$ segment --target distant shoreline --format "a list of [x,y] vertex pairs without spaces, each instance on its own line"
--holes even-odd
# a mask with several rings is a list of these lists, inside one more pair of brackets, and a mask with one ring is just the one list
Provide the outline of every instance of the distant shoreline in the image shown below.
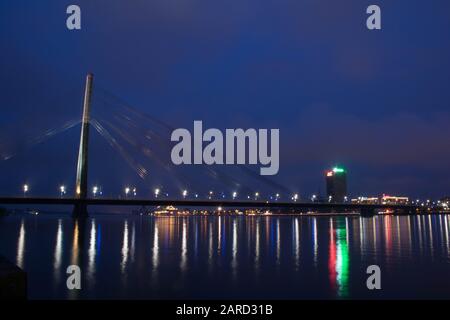
[[[283,213],[279,212],[275,213],[261,213],[247,214],[225,213],[217,214],[219,213],[194,213],[172,214],[154,214],[144,213],[122,212],[101,212],[91,211],[86,217],[106,215],[111,216],[128,216],[164,218],[171,217],[246,217],[250,218],[267,217],[326,217],[367,217],[362,215],[358,212],[340,212],[334,213],[330,212],[318,213],[320,212],[300,213]],[[42,210],[8,210],[5,212],[0,214],[0,216],[20,216],[24,215],[37,216],[42,215],[49,216],[53,215],[72,216],[72,212],[65,212]],[[368,217],[385,216],[410,216],[412,217],[417,216],[440,215],[450,214],[450,212],[435,211],[427,213],[423,212],[412,214],[390,213],[378,213]]]

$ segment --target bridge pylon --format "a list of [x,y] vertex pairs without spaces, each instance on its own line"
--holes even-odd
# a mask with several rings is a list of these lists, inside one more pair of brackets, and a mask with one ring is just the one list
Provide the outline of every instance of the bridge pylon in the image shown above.
[[[85,91],[84,95],[82,116],[80,142],[78,157],[77,168],[75,192],[75,199],[86,200],[88,193],[88,186],[87,182],[88,174],[88,152],[89,130],[90,116],[91,100],[93,81],[93,74],[89,73],[86,77]],[[81,201],[75,205],[74,211],[74,215],[80,215],[87,214],[86,204]]]

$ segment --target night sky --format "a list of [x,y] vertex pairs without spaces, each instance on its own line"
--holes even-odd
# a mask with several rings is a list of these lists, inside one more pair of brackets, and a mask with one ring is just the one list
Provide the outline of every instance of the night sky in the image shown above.
[[[280,172],[270,179],[305,197],[324,190],[324,171],[337,164],[348,169],[349,192],[351,196],[388,194],[438,198],[450,194],[450,4],[448,0],[419,1],[341,0],[249,0],[227,1],[185,0],[32,1],[16,0],[0,2],[0,90],[1,96],[0,153],[5,154],[16,147],[26,137],[80,116],[84,81],[87,71],[95,74],[95,85],[113,93],[141,111],[176,127],[192,128],[194,120],[202,120],[206,128],[280,128]],[[79,132],[79,125],[42,143],[22,150],[9,160],[0,160],[0,195],[20,194],[22,183],[28,183],[34,194],[56,195],[59,184],[67,184],[73,193]],[[107,194],[119,193],[125,185],[135,185],[145,194],[154,187],[165,183],[157,168],[152,166],[147,182],[143,181],[95,131],[91,129],[90,182],[102,184]],[[382,8],[382,31],[369,31],[366,27],[366,7],[376,3]],[[77,3],[82,9],[82,31],[69,31],[66,27],[66,7]],[[174,167],[175,175],[191,169]],[[202,180],[200,189],[208,190],[208,182]],[[248,182],[249,186],[265,187]]]

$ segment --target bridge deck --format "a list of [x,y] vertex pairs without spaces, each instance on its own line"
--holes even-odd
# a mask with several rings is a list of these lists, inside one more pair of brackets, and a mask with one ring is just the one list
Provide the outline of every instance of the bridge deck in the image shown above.
[[391,204],[360,204],[338,203],[322,203],[300,202],[293,202],[241,201],[219,200],[180,200],[158,199],[119,199],[97,198],[84,199],[68,198],[47,198],[25,197],[0,197],[0,204],[28,204],[67,205],[106,205],[129,206],[161,206],[172,205],[182,207],[232,207],[239,208],[243,207],[250,208],[275,208],[308,209],[323,209],[346,210],[377,210],[381,209],[404,210],[411,210],[420,209],[420,207],[413,205]]

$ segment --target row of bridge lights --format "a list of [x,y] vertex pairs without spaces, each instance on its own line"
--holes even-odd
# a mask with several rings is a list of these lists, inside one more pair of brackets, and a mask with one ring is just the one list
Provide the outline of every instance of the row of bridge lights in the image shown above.
[[[131,190],[133,196],[136,196],[136,188],[131,189],[130,187],[126,187],[124,190],[125,195],[128,196],[131,194]],[[154,195],[156,199],[157,198],[161,195],[161,190],[157,187],[154,191]],[[181,196],[185,199],[187,198],[189,194],[188,190],[184,189],[181,193]],[[214,195],[214,191],[209,191],[207,197],[209,200],[213,199]],[[299,200],[299,196],[296,192],[291,198],[291,200],[295,201]],[[270,196],[271,201],[272,199],[279,200],[281,196],[280,195],[279,193],[276,193],[274,197]],[[261,195],[257,191],[254,195],[254,200],[259,200]],[[232,193],[232,199],[234,200],[238,197],[238,193],[236,191]],[[199,198],[199,194],[195,192],[194,197],[195,198]],[[316,197],[314,194],[311,199],[315,201]],[[252,199],[252,198],[249,194],[247,197],[248,199]],[[225,194],[222,194],[222,198],[225,198]],[[165,195],[168,196],[167,192]]]
[[[137,188],[128,186],[124,188],[124,193],[126,197],[133,196],[137,196]],[[95,197],[103,195],[101,188],[96,185],[92,187],[92,195]],[[60,185],[59,188],[61,198],[67,194],[67,187],[64,185]],[[25,197],[28,193],[30,189],[28,184],[23,184],[23,193]],[[154,189],[154,195],[156,199],[162,194],[160,188]],[[275,196],[270,196],[270,200],[278,201],[281,197],[280,193],[276,193]],[[189,194],[188,190],[184,189],[181,193],[183,200],[187,198]],[[296,193],[292,195],[291,200],[295,201],[295,202],[299,200],[299,195]],[[214,191],[208,191],[208,198],[209,200],[213,199],[214,195]],[[255,192],[253,200],[260,200],[260,192]],[[238,194],[235,190],[232,194],[232,199],[235,200],[238,196]],[[316,195],[312,195],[311,200],[314,201],[317,199]],[[195,192],[194,197],[198,199],[199,194]],[[251,200],[253,198],[248,194],[247,199]],[[222,198],[225,198],[225,194],[222,194]],[[168,196],[167,192],[165,195]]]
[[[136,187],[128,187],[128,186],[124,188],[124,193],[126,197],[131,196],[137,196],[137,191]],[[93,196],[101,195],[103,194],[100,187],[96,186],[93,186],[92,191]],[[65,185],[61,185],[59,188],[60,194],[61,197],[67,194],[67,189]],[[274,197],[270,195],[270,200],[278,201],[281,197],[279,193],[276,193]],[[29,191],[29,185],[24,183],[23,188],[24,197]],[[189,195],[188,190],[184,189],[181,194],[184,200]],[[161,191],[158,187],[154,191],[155,198],[161,195]],[[292,195],[291,200],[295,201],[295,202],[299,200],[299,195],[296,193]],[[255,192],[254,197],[255,202],[260,199],[260,192]],[[209,191],[208,195],[208,199],[211,200],[214,195],[214,191]],[[238,194],[235,190],[232,194],[232,199],[235,200],[238,196]],[[317,196],[312,194],[311,201],[313,202],[317,200]],[[251,200],[253,198],[248,194],[247,199]],[[196,193],[193,197],[197,198],[200,196]],[[224,194],[222,194],[222,198],[226,198]],[[168,196],[167,192],[165,196]]]
[[[448,202],[443,202],[439,201],[435,202],[431,202],[431,200],[426,200],[426,204],[425,202],[420,203],[419,199],[415,200],[416,205],[422,204],[421,206],[429,205],[431,204],[436,205],[440,205],[445,207],[449,207],[450,205]],[[128,187],[128,186],[124,188],[124,193],[126,197],[131,196],[137,196],[137,187]],[[94,197],[98,196],[103,194],[101,188],[95,185],[92,189],[92,193]],[[61,198],[67,193],[67,189],[65,185],[60,185],[59,190]],[[28,184],[24,184],[22,188],[24,197],[28,194],[30,188]],[[270,195],[269,199],[272,200],[278,201],[281,197],[279,193],[276,193],[274,197]],[[157,187],[154,191],[155,198],[158,198],[161,194],[161,189]],[[291,198],[292,201],[296,202],[300,199],[298,194],[294,193]],[[189,194],[188,190],[184,189],[181,193],[184,200]],[[253,199],[256,201],[260,199],[260,192],[255,192]],[[213,191],[209,191],[208,196],[209,200],[213,199],[214,193]],[[238,194],[235,190],[232,194],[232,199],[235,200],[238,196]],[[310,199],[313,202],[317,201],[318,199],[316,195],[312,195]],[[196,192],[193,197],[197,198],[200,196]],[[253,198],[248,194],[247,199],[250,200]],[[225,194],[222,194],[222,198],[225,198]],[[165,193],[165,196],[168,196],[168,193]],[[330,202],[331,200],[331,196],[328,200]]]
[[[189,194],[188,190],[184,189],[181,193],[183,200],[187,198]],[[270,196],[270,200],[274,200],[278,201],[281,197],[280,193],[276,193],[275,196]],[[154,195],[156,198],[161,194],[161,190],[157,187],[154,191]],[[292,195],[291,200],[295,201],[295,202],[299,200],[299,195],[296,193]],[[210,200],[214,198],[214,193],[213,191],[209,191],[207,197]],[[259,200],[260,198],[260,194],[259,192],[255,192],[253,200]],[[235,200],[238,196],[238,194],[235,190],[231,195],[233,200]],[[128,196],[130,192],[130,188],[126,186],[125,191],[125,195]],[[313,201],[317,198],[315,194],[311,198],[312,202]],[[194,197],[195,198],[199,198],[199,194],[195,192]],[[133,195],[136,196],[136,188],[134,188],[133,191]],[[248,194],[247,199],[251,199],[253,198],[249,195]],[[222,198],[226,198],[225,194],[222,194]],[[168,193],[164,195],[168,196]]]

